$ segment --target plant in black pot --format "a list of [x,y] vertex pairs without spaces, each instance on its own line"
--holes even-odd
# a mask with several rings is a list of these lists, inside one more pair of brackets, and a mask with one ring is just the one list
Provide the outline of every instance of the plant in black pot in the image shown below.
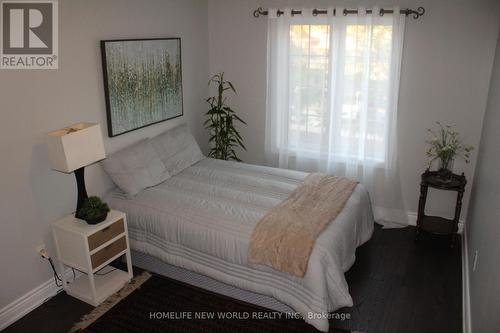
[[110,210],[107,204],[102,201],[99,197],[95,196],[90,196],[84,203],[82,207],[78,212],[80,218],[84,220],[89,224],[97,224],[104,221],[106,219],[107,215]]

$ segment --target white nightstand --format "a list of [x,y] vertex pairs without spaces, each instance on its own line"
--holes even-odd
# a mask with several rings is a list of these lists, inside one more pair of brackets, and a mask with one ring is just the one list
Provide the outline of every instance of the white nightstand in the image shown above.
[[[126,215],[122,212],[111,210],[105,221],[95,225],[89,225],[84,221],[76,218],[71,214],[52,224],[53,234],[58,258],[59,268],[63,281],[63,288],[68,294],[94,306],[99,304],[130,281],[133,276],[126,219]],[[122,255],[126,255],[127,271],[117,269],[102,275],[94,274]],[[66,265],[84,273],[69,285],[64,275]]]

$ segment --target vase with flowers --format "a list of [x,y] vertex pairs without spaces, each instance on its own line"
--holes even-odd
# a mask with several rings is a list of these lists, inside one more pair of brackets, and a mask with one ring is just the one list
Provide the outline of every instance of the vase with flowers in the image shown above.
[[427,157],[429,158],[428,163],[428,169],[430,169],[433,163],[437,160],[439,160],[439,167],[438,171],[441,175],[443,179],[449,179],[452,174],[453,164],[456,157],[460,157],[464,159],[466,163],[470,163],[470,154],[474,147],[469,145],[465,145],[461,140],[459,132],[449,125],[444,125],[439,122],[435,122],[439,127],[437,131],[430,129],[427,130],[432,137],[426,141],[430,146],[426,153]]

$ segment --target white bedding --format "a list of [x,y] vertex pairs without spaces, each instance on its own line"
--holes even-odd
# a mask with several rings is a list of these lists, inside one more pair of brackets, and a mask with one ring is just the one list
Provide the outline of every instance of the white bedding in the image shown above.
[[249,240],[255,225],[269,210],[287,197],[308,174],[300,172],[211,159],[206,158],[157,186],[142,191],[134,199],[128,199],[117,191],[110,192],[105,198],[112,208],[127,212],[131,247],[135,250],[154,256],[170,264],[200,273],[240,288],[274,297],[299,312],[306,321],[322,331],[329,329],[327,313],[342,307],[353,305],[344,274],[355,261],[355,248],[371,238],[373,230],[373,215],[368,194],[362,186],[358,185],[341,213],[328,226],[316,241],[305,276],[300,278],[263,266],[252,266],[247,261]]

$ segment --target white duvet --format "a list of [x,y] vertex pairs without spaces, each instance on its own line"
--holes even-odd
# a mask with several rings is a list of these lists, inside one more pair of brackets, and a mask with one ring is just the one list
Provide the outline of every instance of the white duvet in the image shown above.
[[250,265],[247,260],[250,236],[256,224],[268,211],[287,197],[308,174],[300,172],[211,159],[206,158],[159,185],[142,191],[134,199],[127,199],[117,191],[110,192],[106,199],[112,208],[127,212],[131,247],[135,250],[154,256],[170,264],[194,271],[246,290],[271,296],[288,305],[302,315],[305,321],[322,331],[328,331],[328,313],[343,307],[353,305],[344,274],[355,261],[355,248],[371,238],[373,230],[373,217],[368,192],[359,184],[341,213],[330,223],[317,240],[311,256],[305,276],[300,278],[263,266]]

